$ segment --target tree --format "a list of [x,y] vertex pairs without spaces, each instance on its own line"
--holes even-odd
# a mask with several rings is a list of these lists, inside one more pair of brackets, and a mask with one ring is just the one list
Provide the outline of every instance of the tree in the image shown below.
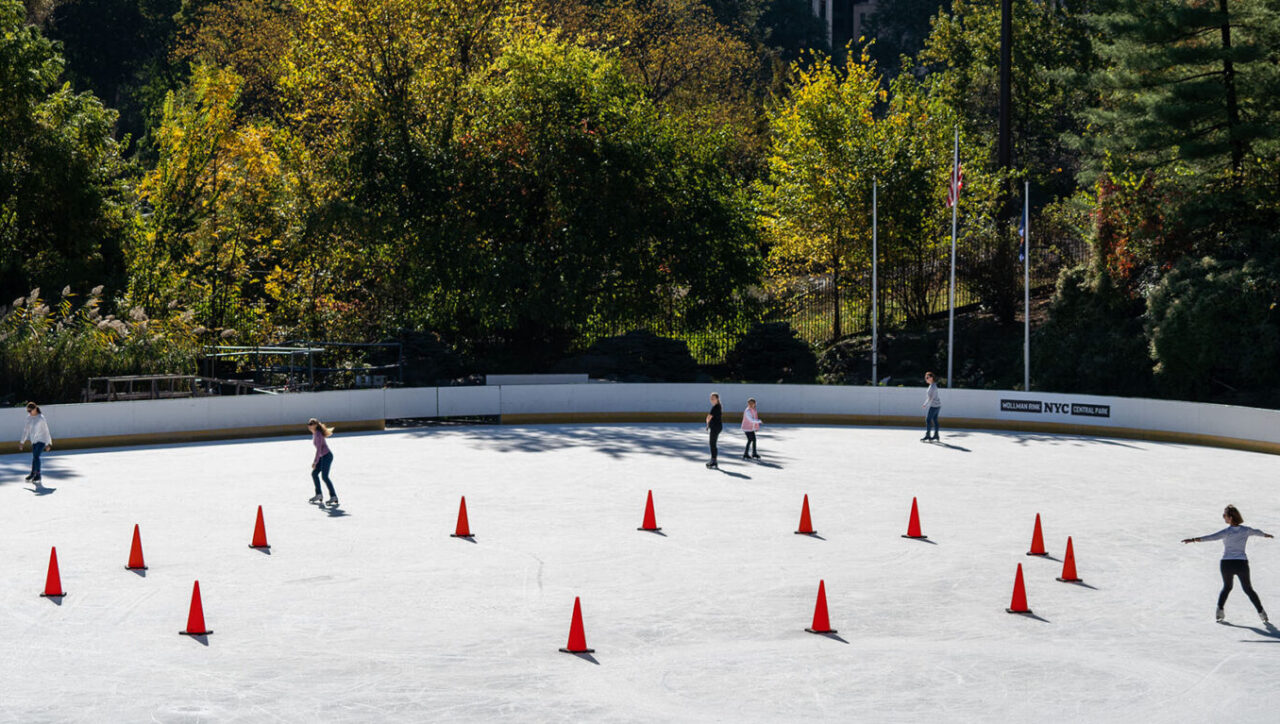
[[1173,238],[1172,245],[1193,249],[1196,254],[1242,258],[1270,250],[1280,212],[1276,199],[1274,168],[1280,136],[1280,75],[1275,72],[1280,34],[1280,5],[1273,0],[1172,0],[1157,3],[1117,0],[1113,11],[1099,16],[1096,22],[1105,41],[1099,46],[1107,65],[1092,76],[1100,97],[1085,114],[1093,130],[1080,138],[1080,146],[1090,154],[1085,179],[1138,174],[1147,177],[1158,190],[1175,201],[1168,210],[1167,235]]
[[868,62],[852,63],[842,71],[824,57],[817,57],[810,68],[794,67],[795,76],[786,98],[769,111],[771,142],[766,162],[770,174],[761,187],[765,228],[772,244],[770,255],[772,277],[784,286],[795,276],[826,276],[832,304],[832,340],[840,338],[844,332],[842,295],[851,275],[869,266],[871,185],[877,171],[882,165],[882,150],[876,143],[874,107],[888,99],[873,65]]
[[243,121],[238,117],[240,80],[234,73],[208,66],[195,67],[188,87],[167,96],[162,123],[156,132],[158,162],[141,183],[141,197],[153,209],[145,232],[132,250],[130,300],[153,309],[179,301],[193,310],[201,324],[211,329],[236,328],[249,335],[267,334],[265,282],[272,269],[278,266],[289,229],[290,176],[277,151],[280,136],[271,126]]
[[571,341],[589,324],[604,326],[658,322],[675,332],[746,323],[745,288],[756,281],[759,265],[748,202],[725,163],[730,140],[665,115],[623,71],[617,59],[536,31],[516,34],[473,88],[478,111],[461,132],[450,152],[456,160],[456,185],[451,188],[446,219],[447,276],[431,294],[431,310],[475,336],[494,333],[521,343],[526,355]]
[[26,23],[24,6],[14,0],[0,0],[0,295],[6,300],[37,287],[60,288],[70,283],[78,288],[107,284],[118,290],[123,283],[122,246],[133,232],[135,220],[125,186],[126,168],[111,132],[117,117],[89,93],[77,93],[59,81],[64,65],[52,42]]
[[[842,70],[819,58],[810,68],[797,67],[789,95],[770,112],[771,146],[767,161],[770,175],[760,188],[765,227],[772,245],[770,256],[773,288],[781,292],[800,279],[824,278],[831,297],[833,341],[845,334],[844,298],[854,285],[868,288],[871,263],[871,198],[873,181],[879,181],[881,274],[901,270],[910,282],[904,298],[895,300],[911,321],[917,321],[937,309],[940,284],[945,287],[951,216],[945,204],[958,117],[933,87],[902,74],[885,91],[874,63],[865,55]],[[992,231],[992,209],[998,186],[983,164],[986,149],[962,133],[965,172],[958,259],[971,258]]]
[[1117,0],[1115,10],[1097,18],[1106,40],[1099,49],[1109,65],[1094,76],[1105,102],[1089,115],[1101,132],[1091,137],[1098,151],[1129,154],[1132,162],[1159,166],[1180,161],[1201,172],[1226,174],[1240,183],[1253,148],[1280,136],[1276,121],[1280,120],[1280,79],[1274,71],[1276,34],[1280,31],[1280,7],[1272,0],[1171,0],[1153,3],[1140,0]]

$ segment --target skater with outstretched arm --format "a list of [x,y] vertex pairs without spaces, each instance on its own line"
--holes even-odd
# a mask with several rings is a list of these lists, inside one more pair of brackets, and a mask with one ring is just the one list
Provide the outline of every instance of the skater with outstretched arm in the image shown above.
[[925,373],[925,380],[928,384],[926,398],[922,406],[926,411],[926,430],[922,441],[938,441],[938,417],[942,403],[939,394],[934,374],[930,371]]
[[1222,540],[1224,544],[1224,554],[1219,566],[1224,585],[1219,595],[1216,613],[1216,620],[1221,623],[1224,619],[1224,605],[1233,587],[1233,577],[1239,577],[1242,588],[1255,607],[1263,623],[1268,623],[1268,617],[1257,595],[1251,585],[1249,564],[1244,550],[1249,537],[1254,536],[1273,538],[1273,536],[1260,530],[1242,525],[1243,521],[1242,515],[1234,505],[1227,505],[1222,516],[1228,524],[1227,528],[1206,536],[1183,539],[1182,543]]
[[41,469],[41,454],[52,447],[52,440],[48,425],[38,406],[35,402],[28,402],[25,407],[28,414],[18,446],[21,452],[26,441],[30,440],[32,444],[32,457],[31,472],[25,479],[32,482],[38,483],[42,480]]
[[753,458],[760,459],[756,447],[756,434],[762,423],[758,415],[755,398],[749,398],[743,416],[741,427],[745,434],[747,439],[746,447],[742,456],[745,459]]
[[312,434],[312,439],[316,450],[312,465],[312,476],[315,488],[315,495],[308,502],[322,504],[321,475],[327,487],[330,497],[327,504],[331,507],[338,506],[338,499],[329,475],[333,456],[327,445],[326,438],[332,435],[333,429],[323,424],[315,418],[311,418],[308,423],[308,428]]
[[718,449],[717,442],[723,426],[722,419],[722,408],[718,393],[712,392],[710,396],[711,408],[706,417],[706,428],[709,433],[709,443],[711,459],[706,465],[707,468],[712,469],[718,468]]

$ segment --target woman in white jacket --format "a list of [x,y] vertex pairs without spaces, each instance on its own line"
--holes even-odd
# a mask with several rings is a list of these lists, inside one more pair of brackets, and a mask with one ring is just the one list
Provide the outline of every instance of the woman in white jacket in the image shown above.
[[32,465],[31,472],[25,479],[29,481],[36,482],[42,481],[40,457],[45,450],[52,449],[52,440],[47,423],[36,403],[28,402],[25,408],[29,415],[25,423],[23,434],[19,442],[19,450],[21,451],[25,442],[30,439],[32,446]]

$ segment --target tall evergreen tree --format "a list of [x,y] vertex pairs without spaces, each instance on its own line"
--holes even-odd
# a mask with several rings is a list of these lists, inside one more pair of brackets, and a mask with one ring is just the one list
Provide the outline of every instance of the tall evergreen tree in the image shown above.
[[1244,179],[1253,152],[1280,136],[1280,75],[1275,70],[1280,51],[1273,42],[1280,27],[1280,3],[1275,0],[1116,0],[1113,11],[1098,16],[1098,26],[1106,38],[1100,49],[1109,66],[1095,76],[1103,103],[1088,114],[1099,132],[1090,138],[1099,170],[1109,159],[1144,166],[1183,165],[1202,181],[1225,174],[1237,185]]

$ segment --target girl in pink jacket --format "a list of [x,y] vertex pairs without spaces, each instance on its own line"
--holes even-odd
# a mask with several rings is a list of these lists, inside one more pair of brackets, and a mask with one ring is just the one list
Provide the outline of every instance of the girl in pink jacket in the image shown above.
[[741,426],[748,440],[742,456],[745,460],[749,458],[760,459],[756,447],[756,433],[762,424],[757,411],[755,398],[749,398],[747,407],[744,411]]

